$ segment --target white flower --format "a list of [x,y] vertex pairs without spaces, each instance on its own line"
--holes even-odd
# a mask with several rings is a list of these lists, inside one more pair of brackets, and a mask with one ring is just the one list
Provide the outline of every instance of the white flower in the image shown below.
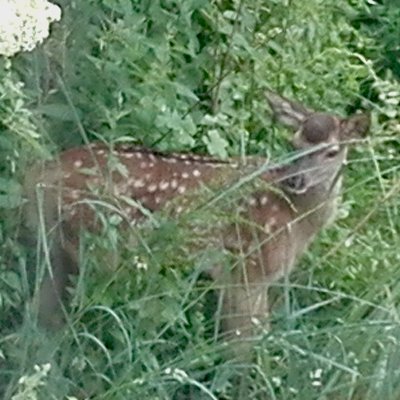
[[135,263],[138,270],[142,270],[146,271],[148,270],[148,266],[147,263],[143,262],[138,258],[140,257],[135,256],[133,262],[134,260],[134,264]]
[[272,379],[271,379],[274,384],[276,387],[280,387],[282,383],[282,382],[280,377],[272,377]]
[[38,44],[42,43],[45,38],[49,36],[49,26],[51,22],[60,20],[61,16],[61,9],[56,5],[44,0],[0,0],[0,54],[8,57],[12,56],[21,51],[30,51]]

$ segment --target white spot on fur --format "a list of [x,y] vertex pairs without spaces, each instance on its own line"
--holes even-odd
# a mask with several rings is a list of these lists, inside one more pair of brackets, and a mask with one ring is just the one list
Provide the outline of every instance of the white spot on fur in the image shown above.
[[271,209],[273,213],[274,212],[278,212],[279,210],[279,206],[277,204],[273,204]]
[[260,204],[263,206],[267,204],[268,202],[268,198],[267,196],[263,196],[260,200]]
[[183,172],[181,175],[182,178],[184,179],[188,179],[189,178],[189,174],[187,172]]
[[150,193],[154,193],[157,189],[157,185],[155,184],[150,184],[147,189],[148,189],[149,194]]
[[176,189],[178,186],[178,181],[175,179],[173,179],[170,184],[172,189]]
[[206,162],[208,163],[204,164],[212,168],[218,168],[222,166],[222,164],[215,163],[211,162]]
[[76,160],[73,165],[75,168],[79,168],[82,167],[83,163],[83,161],[81,160]]
[[168,189],[169,185],[170,185],[169,182],[165,181],[161,181],[163,182],[160,182],[159,186],[160,190],[164,190]]
[[195,169],[193,172],[193,176],[198,177],[202,174],[201,173],[198,169]]
[[124,153],[121,155],[125,158],[130,159],[134,157],[134,153]]
[[71,195],[72,199],[77,200],[81,197],[80,191],[78,190],[72,190]]
[[133,187],[136,188],[140,188],[145,186],[145,182],[143,180],[139,179],[140,180],[135,180],[133,184]]
[[248,202],[248,203],[250,206],[254,206],[258,203],[257,202],[256,198],[253,197],[249,197]]
[[186,189],[186,187],[182,185],[183,186],[179,186],[177,191],[178,191],[179,194],[181,194],[185,193]]
[[270,217],[269,222],[270,225],[272,226],[276,225],[277,220],[276,219],[275,217]]
[[140,168],[142,169],[146,169],[148,167],[148,163],[143,161],[143,162],[140,163]]

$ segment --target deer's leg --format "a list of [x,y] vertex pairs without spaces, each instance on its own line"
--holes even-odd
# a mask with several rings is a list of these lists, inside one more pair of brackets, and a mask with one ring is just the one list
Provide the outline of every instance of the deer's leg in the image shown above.
[[241,358],[247,358],[251,352],[252,344],[256,336],[266,324],[269,310],[268,305],[268,287],[266,283],[262,282],[243,283],[230,285],[221,291],[222,301],[222,314],[221,318],[223,334],[228,336],[232,340],[238,340],[240,343],[239,347],[235,345],[235,350]]
[[268,314],[268,305],[267,286],[263,284],[246,285],[242,284],[240,285],[234,285],[224,290],[222,294],[223,298],[223,329],[228,333],[235,336],[250,337],[256,333],[258,328],[264,323]]
[[51,329],[59,329],[64,323],[64,316],[63,305],[68,304],[68,293],[67,289],[69,282],[70,274],[78,274],[78,245],[72,242],[64,242],[64,246],[58,238],[50,249],[50,264],[39,289],[38,303],[38,316],[40,324],[45,327]]

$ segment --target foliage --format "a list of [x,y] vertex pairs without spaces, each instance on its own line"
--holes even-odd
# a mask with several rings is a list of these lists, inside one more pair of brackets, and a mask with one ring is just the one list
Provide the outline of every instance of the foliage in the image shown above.
[[18,380],[19,387],[18,392],[12,396],[12,400],[37,400],[37,389],[44,384],[43,379],[44,381],[50,369],[50,364],[46,364],[42,366],[35,365],[35,371],[32,375],[28,376],[23,376]]
[[[5,399],[18,398],[27,389],[31,398],[166,399],[233,399],[236,394],[235,381],[245,375],[252,398],[347,399],[397,399],[400,395],[398,371],[400,334],[398,320],[399,295],[399,213],[398,144],[400,91],[397,60],[398,9],[389,1],[343,0],[334,1],[190,0],[88,0],[84,2],[57,1],[64,13],[44,47],[0,63],[0,216],[0,391]],[[88,236],[82,252],[83,270],[78,282],[68,328],[49,338],[36,330],[31,307],[22,305],[34,289],[31,270],[43,267],[40,261],[17,245],[20,228],[17,216],[24,173],[32,161],[68,147],[94,140],[110,142],[129,141],[168,151],[177,150],[204,152],[221,157],[250,154],[282,155],[288,138],[272,122],[262,92],[267,87],[314,107],[344,114],[362,106],[372,111],[374,138],[355,150],[348,170],[347,189],[336,226],[323,233],[290,280],[273,288],[277,298],[271,331],[256,345],[257,357],[254,363],[223,362],[227,344],[216,340],[218,306],[211,283],[201,278],[201,273],[214,263],[230,264],[233,260],[217,251],[193,250],[191,225],[211,224],[212,214],[193,215],[190,222],[159,218],[159,230],[144,226],[131,234],[143,244],[134,246],[118,233],[118,221],[109,221],[102,236]],[[36,387],[25,389],[18,382],[21,376],[32,377]],[[45,375],[33,367],[51,363]],[[118,256],[115,261],[103,255],[117,250]]]

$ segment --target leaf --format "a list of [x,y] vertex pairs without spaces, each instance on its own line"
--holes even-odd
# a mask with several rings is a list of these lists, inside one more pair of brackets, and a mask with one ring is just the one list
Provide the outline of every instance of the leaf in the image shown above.
[[38,112],[43,115],[49,117],[63,121],[74,121],[75,117],[73,112],[70,107],[64,104],[60,104],[54,103],[56,104],[49,104],[38,107]]
[[223,16],[227,19],[232,21],[236,21],[238,18],[239,17],[237,12],[232,10],[227,10],[223,12]]
[[10,271],[4,271],[6,272],[2,273],[1,277],[4,283],[5,283],[11,288],[17,291],[21,291],[22,290],[21,281],[20,277],[14,272]]
[[213,129],[208,132],[208,136],[203,139],[204,142],[207,146],[208,152],[212,155],[217,156],[221,158],[227,158],[228,154],[227,152],[228,142],[223,138],[221,136],[218,130]]
[[9,209],[17,208],[21,205],[23,200],[22,195],[22,189],[21,185],[17,182],[11,179],[0,178],[0,208]]
[[195,101],[199,101],[199,98],[194,94],[192,90],[191,90],[186,86],[179,83],[175,83],[175,87],[177,91],[177,93],[183,96]]

